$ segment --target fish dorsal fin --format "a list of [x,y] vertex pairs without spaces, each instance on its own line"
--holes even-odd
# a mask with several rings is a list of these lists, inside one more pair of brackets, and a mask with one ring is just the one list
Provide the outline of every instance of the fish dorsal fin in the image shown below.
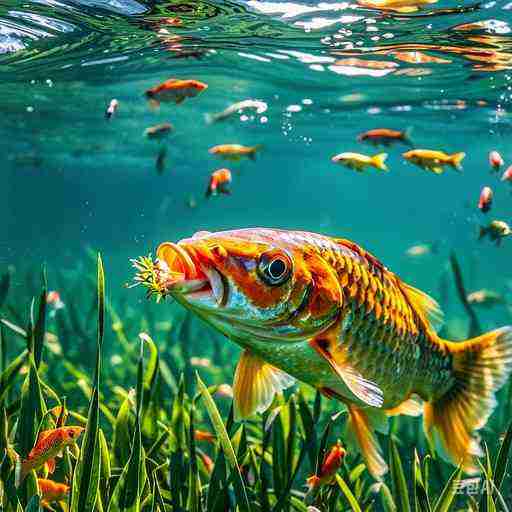
[[338,350],[335,357],[335,347],[331,341],[323,335],[323,336],[310,340],[310,344],[329,364],[334,371],[357,398],[366,404],[375,407],[381,407],[383,402],[383,392],[377,384],[365,378],[354,368],[341,357]]
[[420,317],[425,324],[431,326],[433,330],[437,332],[442,327],[444,320],[444,316],[437,302],[431,297],[425,293],[405,283],[401,282],[400,283],[401,288],[413,309]]
[[274,398],[275,394],[281,392],[295,383],[294,379],[283,371],[268,363],[247,349],[242,354],[235,372],[233,388],[234,400],[234,417],[236,421],[247,418],[257,412],[264,412],[271,404]]

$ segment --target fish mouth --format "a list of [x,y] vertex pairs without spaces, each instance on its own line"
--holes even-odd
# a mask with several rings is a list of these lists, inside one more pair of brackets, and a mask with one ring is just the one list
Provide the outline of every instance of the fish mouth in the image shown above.
[[214,266],[190,254],[184,246],[170,242],[165,242],[158,247],[156,255],[161,272],[160,279],[166,294],[171,295],[181,301],[185,301],[199,307],[214,308],[225,306],[227,299],[227,280]]

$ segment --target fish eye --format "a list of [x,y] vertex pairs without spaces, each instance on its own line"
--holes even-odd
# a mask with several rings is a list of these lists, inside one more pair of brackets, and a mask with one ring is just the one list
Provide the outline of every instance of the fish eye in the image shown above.
[[279,252],[280,253],[273,252],[266,253],[261,256],[258,268],[259,268],[259,274],[264,281],[271,286],[283,284],[291,276],[292,264],[291,260],[287,254]]

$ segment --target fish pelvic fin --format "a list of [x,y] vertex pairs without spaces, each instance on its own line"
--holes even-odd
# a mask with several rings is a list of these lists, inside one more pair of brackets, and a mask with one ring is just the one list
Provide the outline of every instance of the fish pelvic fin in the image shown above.
[[381,153],[372,157],[372,165],[378,169],[380,170],[387,171],[389,170],[385,163],[386,159],[387,159],[388,155],[387,153]]
[[285,372],[266,362],[257,355],[246,349],[242,354],[237,366],[235,373],[233,388],[234,402],[234,418],[236,422],[247,418],[257,412],[264,412],[271,404],[276,394],[293,385],[296,381]]
[[479,472],[475,458],[482,455],[482,451],[474,432],[484,426],[496,405],[495,394],[506,381],[512,370],[512,326],[507,326],[461,343],[445,342],[453,358],[453,372],[455,381],[445,394],[432,402],[425,403],[424,416],[424,428],[426,434],[432,436],[442,455],[455,465],[460,465],[468,473]]
[[377,480],[381,480],[388,470],[388,467],[383,457],[380,445],[375,433],[376,430],[384,434],[388,434],[388,424],[386,414],[381,410],[366,408],[361,408],[355,405],[348,403],[347,408],[349,414],[346,437],[347,441],[357,445],[362,454],[370,474]]
[[459,152],[452,155],[451,155],[449,160],[451,165],[456,169],[460,171],[462,168],[461,161],[465,158],[466,154],[463,152]]

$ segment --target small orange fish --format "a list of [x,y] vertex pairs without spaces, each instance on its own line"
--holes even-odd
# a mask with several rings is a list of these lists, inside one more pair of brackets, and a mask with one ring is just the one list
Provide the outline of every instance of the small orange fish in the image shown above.
[[489,153],[489,163],[493,170],[497,171],[504,165],[504,161],[500,154],[496,151],[494,150]]
[[223,144],[221,145],[217,145],[209,149],[209,153],[220,157],[224,159],[229,160],[235,161],[239,160],[243,157],[247,157],[255,161],[256,153],[263,147],[260,145],[251,146],[247,146],[236,144]]
[[203,463],[206,470],[208,474],[212,473],[214,467],[214,463],[210,457],[205,453],[201,450],[197,449],[197,453]]
[[196,96],[209,87],[205,83],[195,80],[188,79],[184,80],[172,78],[159,85],[149,89],[144,93],[153,105],[157,106],[162,102],[174,102],[178,104],[182,103],[186,98],[191,98]]
[[54,502],[58,502],[64,500],[68,495],[70,490],[70,486],[62,483],[58,483],[48,479],[38,478],[37,481],[38,486],[41,496],[41,504],[43,508],[47,508],[51,510],[50,503]]
[[206,197],[210,197],[211,195],[215,195],[219,193],[228,195],[232,193],[228,187],[232,180],[232,176],[230,170],[225,168],[223,168],[213,172],[210,177],[209,183],[206,192]]
[[493,196],[493,192],[490,187],[486,186],[481,191],[478,204],[478,208],[484,213],[486,213],[490,211],[492,204]]
[[25,460],[18,459],[16,469],[16,486],[20,484],[31,470],[37,470],[46,464],[48,468],[49,473],[53,473],[56,464],[55,457],[59,455],[65,447],[73,445],[84,430],[84,427],[69,426],[71,427],[62,427],[50,430],[40,432],[36,443]]
[[404,158],[417,166],[430,171],[436,174],[442,174],[444,170],[443,165],[449,165],[459,171],[462,169],[461,162],[465,158],[465,153],[461,152],[449,155],[442,151],[419,149],[414,149],[402,154]]
[[445,59],[438,57],[432,56],[422,52],[418,51],[392,51],[388,53],[396,59],[405,62],[415,64],[423,64],[427,63],[444,64],[448,64],[452,62],[451,60]]
[[506,169],[501,178],[501,181],[512,181],[512,165]]
[[375,145],[381,145],[388,146],[397,142],[401,142],[411,146],[412,144],[410,140],[410,129],[403,131],[394,130],[392,129],[381,128],[379,129],[373,129],[359,135],[357,139],[360,142],[368,142]]
[[210,432],[206,431],[198,430],[196,429],[194,432],[194,436],[195,440],[200,441],[206,441],[212,443],[214,443],[216,439],[216,436]]
[[307,484],[310,489],[323,485],[329,484],[333,482],[336,473],[341,466],[343,460],[346,454],[346,451],[339,440],[337,442],[325,456],[318,475],[313,475],[307,479]]

